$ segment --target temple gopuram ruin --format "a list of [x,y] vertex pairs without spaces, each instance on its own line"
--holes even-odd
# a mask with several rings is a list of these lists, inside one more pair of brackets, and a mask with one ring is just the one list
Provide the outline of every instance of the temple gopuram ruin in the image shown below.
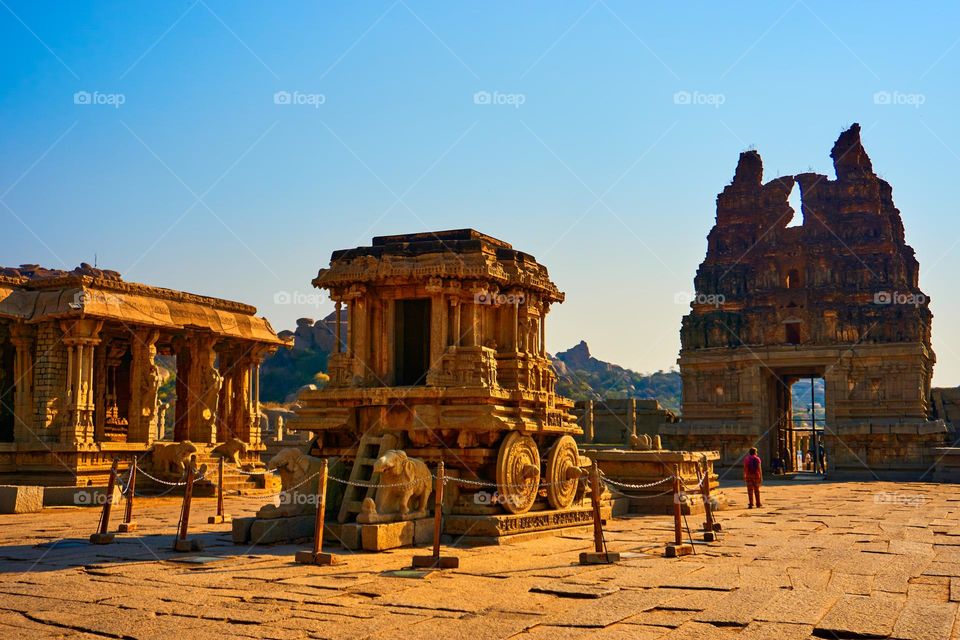
[[[572,414],[573,403],[555,393],[556,378],[545,350],[545,319],[551,305],[564,299],[542,264],[505,242],[468,229],[373,238],[371,246],[333,252],[329,268],[321,269],[313,284],[330,292],[338,317],[345,304],[349,306],[347,337],[335,336],[336,351],[329,358],[330,383],[323,389],[302,391],[290,429],[316,433],[311,456],[341,458],[352,483],[376,483],[380,477],[377,459],[391,458],[390,450],[403,450],[404,465],[444,462],[449,476],[462,480],[449,485],[450,514],[445,520],[445,533],[479,539],[588,523],[591,511],[584,505],[580,466],[590,462],[580,456],[574,437],[582,434]],[[379,548],[366,540],[378,525],[394,524],[401,533],[405,522],[426,516],[426,504],[415,505],[415,512],[401,512],[382,499],[385,492],[348,485],[339,500],[339,537],[347,541],[363,528],[364,548]]]
[[34,265],[0,269],[0,482],[54,486],[83,486],[105,482],[114,457],[127,464],[165,436],[158,393],[162,382],[157,356],[172,364],[176,382],[172,437],[173,441],[190,440],[202,457],[214,444],[237,438],[248,445],[253,456],[261,445],[258,394],[259,362],[282,343],[264,318],[256,317],[254,306],[124,281],[118,273],[84,265],[72,271],[50,270]]
[[[796,470],[805,448],[827,458],[831,470],[927,474],[947,430],[942,420],[929,420],[931,381],[935,357],[931,347],[931,316],[928,299],[918,286],[919,267],[912,248],[906,243],[900,213],[893,203],[891,186],[876,175],[861,142],[859,124],[842,133],[831,151],[837,179],[814,173],[780,177],[764,183],[761,156],[755,151],[742,152],[733,180],[717,197],[716,222],[708,237],[707,254],[695,277],[696,297],[682,323],[680,365],[683,388],[682,422],[663,427],[670,443],[679,449],[713,449],[721,452],[723,465],[735,464],[753,445],[766,460],[782,459],[786,471]],[[806,380],[812,392],[806,415],[797,415],[794,384]],[[796,213],[787,201],[796,184],[801,191],[803,224],[787,226]]]

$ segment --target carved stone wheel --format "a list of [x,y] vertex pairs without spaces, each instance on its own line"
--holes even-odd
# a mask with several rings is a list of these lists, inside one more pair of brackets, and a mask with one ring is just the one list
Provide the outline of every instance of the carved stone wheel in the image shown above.
[[499,449],[496,471],[496,480],[501,503],[506,510],[512,513],[524,513],[532,507],[536,499],[539,487],[540,475],[540,455],[535,441],[530,437],[514,431],[506,436]]
[[578,447],[573,437],[564,434],[552,446],[548,455],[546,469],[547,495],[550,505],[556,509],[564,509],[573,504],[577,491],[580,476]]

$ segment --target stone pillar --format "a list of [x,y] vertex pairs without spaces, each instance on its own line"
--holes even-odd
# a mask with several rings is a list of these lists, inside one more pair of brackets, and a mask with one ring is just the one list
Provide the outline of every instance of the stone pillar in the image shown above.
[[[188,415],[188,439],[194,442],[207,444],[216,442],[216,431],[215,424],[218,400],[222,379],[214,365],[216,354],[213,347],[216,339],[213,335],[198,334],[190,337],[189,344],[191,365],[187,383],[187,400],[190,404]],[[178,397],[178,404],[183,400]]]
[[458,297],[450,297],[450,304],[453,311],[452,346],[457,347],[461,346],[461,313],[462,305]]
[[520,336],[521,327],[520,326],[520,317],[519,304],[512,304],[512,325],[511,327],[512,331],[510,348],[512,352],[519,352],[521,343]]
[[251,445],[258,445],[262,443],[262,429],[259,396],[260,398],[260,371],[263,355],[258,352],[253,355],[250,370],[251,385],[250,402],[250,415],[247,443]]
[[354,287],[349,291],[348,314],[348,354],[353,359],[350,374],[355,383],[366,379],[368,371],[368,360],[370,351],[369,338],[367,328],[369,323],[368,308],[369,303],[365,298],[365,290],[361,287]]
[[627,402],[628,404],[628,428],[631,435],[636,435],[637,418],[636,399],[634,398],[628,398]]
[[340,354],[341,350],[341,322],[342,302],[338,300],[335,303],[335,338],[334,353]]
[[442,293],[434,293],[431,297],[430,345],[430,355],[429,368],[432,370],[439,365],[445,346],[444,328],[446,309]]
[[229,382],[229,412],[226,418],[227,438],[236,437],[248,443],[248,426],[251,418],[249,410],[250,362],[247,354],[239,354],[231,353],[229,368],[224,369],[224,376]]
[[539,319],[539,355],[542,357],[546,357],[545,340],[545,313],[541,312]]
[[191,352],[187,341],[178,337],[176,347],[176,397],[173,440],[179,442],[190,438],[189,430],[192,410],[192,405],[189,395],[189,387],[188,382],[191,376],[192,363]]
[[63,341],[68,353],[67,381],[64,391],[66,416],[61,425],[59,441],[66,444],[89,443],[94,441],[94,430],[93,417],[95,408],[94,401],[94,347],[100,343],[99,334],[102,327],[102,321],[84,318],[70,321],[62,321]]
[[585,441],[588,443],[593,443],[595,438],[594,415],[594,404],[593,400],[587,400],[584,404],[584,423],[583,425]]
[[34,434],[35,420],[33,402],[34,373],[33,368],[33,356],[35,332],[33,327],[25,324],[18,323],[10,325],[10,340],[15,348],[14,373],[14,383],[15,387],[14,404],[15,423],[14,428],[14,440],[18,443],[27,443],[37,441]]
[[156,344],[159,337],[159,330],[137,328],[131,332],[130,397],[128,416],[128,442],[138,442],[149,443],[153,442],[157,433],[158,419],[158,393],[161,382],[159,369],[156,364],[155,359],[157,353]]

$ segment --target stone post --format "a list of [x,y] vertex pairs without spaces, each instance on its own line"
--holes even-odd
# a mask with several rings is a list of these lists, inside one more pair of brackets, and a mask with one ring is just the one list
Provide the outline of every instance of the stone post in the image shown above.
[[128,415],[128,442],[152,443],[157,432],[158,406],[158,393],[161,381],[160,373],[155,361],[157,341],[159,337],[159,330],[139,329],[131,331],[130,400]]
[[16,323],[10,326],[10,339],[15,348],[14,371],[14,383],[15,387],[14,406],[15,421],[14,430],[14,440],[18,443],[26,443],[35,441],[36,437],[33,433],[34,425],[33,389],[34,385],[33,364],[33,353],[35,333],[34,328],[26,324]]
[[84,318],[71,321],[62,321],[63,341],[68,353],[67,379],[65,391],[66,419],[61,423],[60,442],[67,444],[88,443],[93,442],[94,431],[93,418],[94,410],[93,375],[94,347],[100,342],[99,335],[103,321]]

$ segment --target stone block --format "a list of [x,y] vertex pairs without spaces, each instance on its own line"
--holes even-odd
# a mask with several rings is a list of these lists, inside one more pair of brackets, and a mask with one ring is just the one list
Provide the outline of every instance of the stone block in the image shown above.
[[928,422],[918,425],[918,435],[942,434],[946,433],[946,427],[942,422],[936,421],[938,422]]
[[414,521],[414,543],[416,546],[427,545],[432,545],[434,538],[434,518],[422,518]]
[[244,544],[249,542],[250,538],[251,527],[256,519],[255,517],[243,517],[241,518],[235,518],[232,523],[232,537],[234,544]]
[[907,435],[918,435],[918,428],[916,424],[898,424],[890,426],[890,434]]
[[270,519],[255,519],[250,528],[250,543],[263,545],[291,543],[313,537],[315,529],[315,523],[316,515],[309,515]]
[[380,551],[413,545],[415,534],[415,523],[410,521],[390,523],[361,525],[361,542],[363,550],[372,551]]
[[360,529],[362,525],[355,523],[349,523],[341,524],[334,522],[333,524],[325,523],[324,528],[324,542],[327,543],[341,546],[346,549],[351,550],[356,550],[361,549]]
[[[106,500],[107,486],[95,486],[81,487],[66,486],[62,487],[43,487],[43,506],[87,506],[102,507]],[[118,485],[114,487],[113,504],[116,505],[120,503],[122,494]]]
[[44,505],[43,498],[44,492],[43,487],[37,486],[15,485],[0,485],[0,513],[14,514],[25,513],[33,513],[41,511]]

